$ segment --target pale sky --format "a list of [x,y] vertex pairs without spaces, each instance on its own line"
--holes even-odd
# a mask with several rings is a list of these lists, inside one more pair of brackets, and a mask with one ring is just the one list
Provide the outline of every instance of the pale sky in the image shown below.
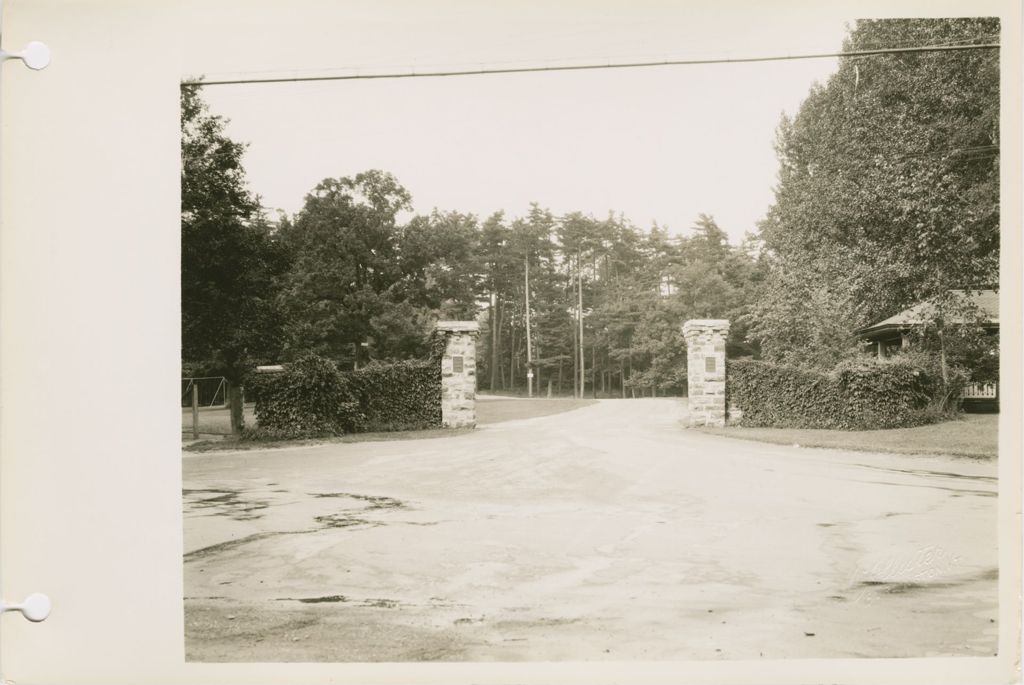
[[[250,145],[245,162],[251,186],[269,207],[297,212],[305,196],[322,178],[352,175],[372,167],[389,171],[411,192],[416,211],[457,210],[485,217],[498,209],[520,217],[534,200],[558,214],[578,210],[601,217],[614,210],[646,230],[655,221],[676,233],[686,232],[699,213],[712,214],[734,243],[754,228],[772,201],[778,166],[772,144],[782,112],[794,113],[815,81],[824,81],[836,68],[835,58],[799,61],[530,74],[209,87],[204,95],[214,111],[231,119],[229,135]],[[426,3],[362,1],[337,4],[300,1],[291,20],[270,27],[240,22],[230,9],[204,13],[207,23],[192,30],[183,75],[205,74],[209,78],[476,67],[791,54],[839,50],[849,17],[806,3],[802,12],[774,12],[757,3],[649,2],[474,3],[457,1]],[[231,34],[217,31],[234,21]]]

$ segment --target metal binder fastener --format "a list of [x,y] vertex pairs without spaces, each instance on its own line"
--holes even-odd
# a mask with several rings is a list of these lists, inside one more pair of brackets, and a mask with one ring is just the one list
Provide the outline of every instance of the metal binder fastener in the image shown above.
[[4,61],[8,59],[19,59],[29,68],[35,70],[40,70],[45,68],[50,62],[50,50],[43,42],[33,41],[28,43],[22,51],[18,52],[8,52],[4,50],[0,50],[0,61]]
[[9,604],[0,599],[0,613],[5,613],[9,611],[18,611],[28,620],[34,622],[40,622],[46,619],[49,615],[53,604],[47,595],[39,593],[33,593],[27,597],[19,604]]

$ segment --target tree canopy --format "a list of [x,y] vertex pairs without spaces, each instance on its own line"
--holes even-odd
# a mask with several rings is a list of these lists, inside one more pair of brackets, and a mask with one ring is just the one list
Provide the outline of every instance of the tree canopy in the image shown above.
[[[999,70],[997,50],[886,54],[841,59],[839,68],[826,84],[814,88],[793,118],[783,118],[776,143],[780,166],[775,202],[759,229],[771,273],[758,303],[756,333],[768,358],[819,365],[833,364],[851,345],[850,331],[898,312],[919,301],[945,301],[950,290],[989,287],[998,282],[999,240]],[[999,36],[999,19],[894,19],[858,21],[843,45],[846,51],[907,45],[985,43]]]
[[248,190],[242,160],[245,146],[230,139],[225,132],[226,120],[210,113],[194,86],[181,88],[181,222],[182,358],[202,368],[204,373],[217,373],[236,383],[255,361],[276,357],[283,341],[283,320],[276,307],[277,280],[288,268],[287,254],[273,238],[271,225],[262,211],[258,198]]
[[[578,211],[558,216],[536,204],[518,217],[499,211],[483,218],[445,209],[414,215],[411,194],[394,176],[379,169],[320,181],[309,193],[300,212],[271,221],[247,187],[241,158],[246,147],[225,135],[226,120],[210,113],[194,87],[182,87],[182,358],[236,379],[257,360],[289,361],[313,351],[346,365],[421,357],[429,353],[428,335],[437,319],[477,319],[482,323],[478,359],[479,386],[497,391],[521,389],[530,377],[539,391],[617,394],[680,392],[686,387],[686,357],[680,325],[689,318],[729,318],[728,353],[828,369],[854,349],[852,331],[926,300],[935,308],[921,341],[938,340],[944,355],[973,354],[981,339],[972,333],[956,344],[944,322],[965,316],[950,293],[988,286],[999,281],[999,69],[995,50],[889,54],[842,58],[834,76],[813,88],[793,118],[784,117],[776,133],[779,174],[774,203],[754,234],[742,245],[732,245],[712,215],[700,214],[686,233],[672,233],[656,224],[644,231],[617,213],[600,218]],[[857,21],[843,46],[846,51],[907,45],[989,42],[1000,29],[996,19],[896,19]]]

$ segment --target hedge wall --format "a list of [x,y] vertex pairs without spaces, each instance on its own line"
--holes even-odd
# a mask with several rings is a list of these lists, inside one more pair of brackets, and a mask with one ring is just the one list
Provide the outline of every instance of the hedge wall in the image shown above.
[[896,357],[888,359],[867,358],[844,363],[829,373],[825,373],[749,360],[739,360],[727,363],[727,402],[730,408],[742,410],[741,425],[771,427],[845,429],[849,430],[890,428],[916,425],[934,420],[933,415],[926,410],[941,388],[941,383],[932,372],[909,360]]
[[359,399],[362,416],[358,431],[384,431],[409,430],[441,426],[441,374],[439,360],[420,361],[416,360],[388,364],[374,363],[347,375]]
[[250,439],[279,438],[322,437],[354,432],[407,430],[441,426],[441,386],[440,365],[435,361],[405,361],[391,364],[375,363],[353,372],[341,372],[332,361],[312,354],[284,367],[283,373],[250,374],[246,382],[246,398],[255,401],[257,427],[246,432]]
[[348,379],[343,376],[332,361],[311,354],[287,366],[282,373],[252,374],[245,382],[246,399],[254,400],[257,429],[248,431],[247,436],[251,438],[291,438],[341,435],[354,429],[361,417],[359,404]]

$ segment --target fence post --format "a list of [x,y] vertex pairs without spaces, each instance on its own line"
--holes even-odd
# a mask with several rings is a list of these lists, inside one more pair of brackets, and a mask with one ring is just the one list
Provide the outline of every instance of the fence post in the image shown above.
[[198,416],[199,394],[198,385],[193,378],[192,385],[192,409],[193,431],[193,440],[199,440],[198,421]]

